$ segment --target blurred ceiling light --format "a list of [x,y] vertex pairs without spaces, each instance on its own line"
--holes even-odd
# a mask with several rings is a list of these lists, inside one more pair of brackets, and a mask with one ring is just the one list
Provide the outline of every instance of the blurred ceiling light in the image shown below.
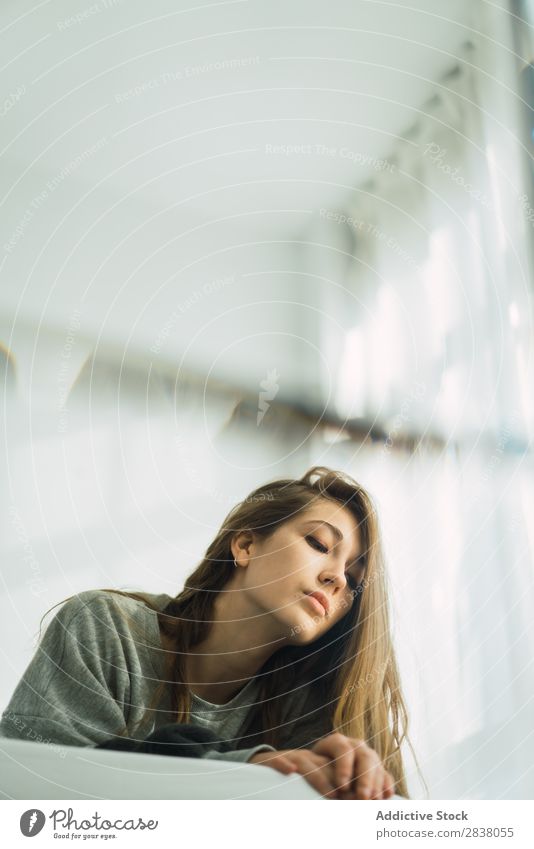
[[494,213],[492,219],[495,223],[500,251],[506,248],[506,231],[503,221],[503,207],[498,175],[496,156],[492,145],[488,144],[486,148],[486,155],[489,173],[491,193],[493,201]]
[[510,322],[513,327],[518,327],[520,319],[519,311],[516,301],[510,303],[508,309]]
[[323,430],[322,435],[323,437],[323,441],[329,444],[333,444],[338,443],[344,441],[350,440],[350,435],[345,431],[342,428],[327,426]]
[[405,370],[405,357],[406,329],[401,327],[399,316],[399,296],[390,284],[385,284],[380,288],[377,303],[377,309],[369,325],[367,336],[370,353],[369,364],[371,391],[373,399],[373,409],[381,409],[385,397],[389,399],[388,407],[382,411],[381,415],[393,412],[398,394],[402,389],[406,377]]
[[463,367],[456,365],[447,368],[443,373],[440,390],[436,401],[437,415],[437,419],[446,431],[450,433],[460,426],[460,419],[462,415],[466,416],[465,403],[466,399],[462,397],[462,382]]
[[451,258],[456,255],[454,242],[450,230],[443,228],[436,228],[430,237],[429,252],[429,258],[424,270],[423,278],[430,310],[430,321],[435,341],[434,354],[442,355],[444,340],[455,320],[455,290],[460,282],[452,276],[453,269],[450,268]]
[[362,417],[364,413],[364,402],[366,390],[366,358],[364,348],[362,332],[359,328],[354,328],[346,334],[344,350],[340,364],[336,390],[335,407],[337,414],[343,419]]
[[525,353],[521,345],[517,344],[515,349],[515,353],[517,369],[517,375],[519,391],[519,399],[527,431],[527,436],[531,439],[534,426],[534,406],[532,400],[532,392],[531,388],[532,382],[529,378],[529,372],[531,375],[531,369],[525,359]]

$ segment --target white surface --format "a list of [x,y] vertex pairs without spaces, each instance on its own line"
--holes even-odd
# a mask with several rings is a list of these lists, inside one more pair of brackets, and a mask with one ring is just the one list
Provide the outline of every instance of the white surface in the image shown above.
[[272,799],[321,800],[321,796],[300,776],[286,777],[272,769],[261,766],[217,761],[109,751],[86,748],[58,746],[28,741],[0,739],[0,799],[183,799]]

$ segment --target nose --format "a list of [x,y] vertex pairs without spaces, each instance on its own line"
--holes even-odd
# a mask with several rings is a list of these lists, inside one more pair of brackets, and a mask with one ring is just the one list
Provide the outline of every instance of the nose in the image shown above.
[[342,567],[336,568],[333,564],[322,570],[320,577],[321,582],[327,584],[334,584],[334,593],[339,590],[343,590],[347,584],[347,580]]

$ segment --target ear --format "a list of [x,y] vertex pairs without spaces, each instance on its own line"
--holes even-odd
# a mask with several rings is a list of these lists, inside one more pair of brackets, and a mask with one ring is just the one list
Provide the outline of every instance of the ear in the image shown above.
[[233,539],[231,543],[231,548],[232,554],[238,566],[247,566],[251,557],[251,549],[254,542],[254,535],[252,531],[246,530],[238,533]]

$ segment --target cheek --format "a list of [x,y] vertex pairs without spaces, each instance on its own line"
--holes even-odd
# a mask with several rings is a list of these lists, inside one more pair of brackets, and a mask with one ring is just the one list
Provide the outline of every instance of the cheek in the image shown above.
[[270,563],[265,563],[254,568],[248,567],[248,571],[245,588],[249,596],[264,606],[275,609],[282,604],[287,604],[288,598],[292,599],[293,595],[297,596],[298,578],[287,572],[287,568],[282,567],[274,562]]
[[268,579],[274,589],[282,590],[285,584],[292,584],[305,582],[307,562],[303,558],[302,553],[296,544],[285,544],[281,550],[275,551],[267,557],[265,559],[262,564],[263,574],[269,576]]

